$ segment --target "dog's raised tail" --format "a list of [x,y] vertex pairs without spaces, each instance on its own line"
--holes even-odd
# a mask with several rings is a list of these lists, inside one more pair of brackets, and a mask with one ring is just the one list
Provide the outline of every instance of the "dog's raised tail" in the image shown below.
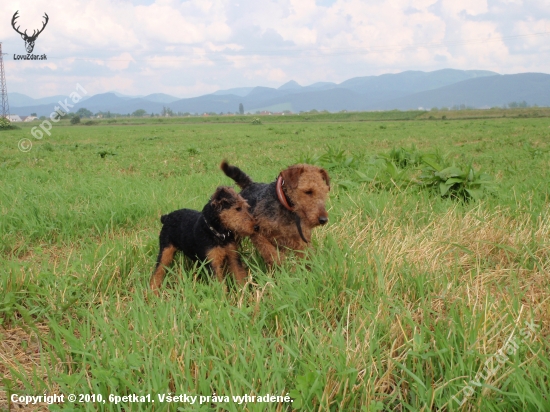
[[241,189],[244,189],[253,183],[252,179],[240,169],[238,167],[229,165],[226,160],[223,160],[220,166],[221,169],[225,174],[227,176],[234,180]]

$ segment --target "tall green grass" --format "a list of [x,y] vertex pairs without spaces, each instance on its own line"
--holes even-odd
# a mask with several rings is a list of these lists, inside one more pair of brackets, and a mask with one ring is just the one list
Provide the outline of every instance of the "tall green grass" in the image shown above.
[[[344,117],[321,122],[299,123],[262,120],[262,124],[155,124],[58,127],[27,153],[17,151],[17,140],[29,136],[29,128],[1,133],[0,146],[0,408],[8,409],[8,394],[81,393],[109,395],[152,394],[228,395],[292,395],[294,403],[237,405],[233,403],[183,404],[63,404],[50,408],[94,410],[329,410],[333,411],[420,410],[549,410],[548,339],[550,248],[548,120],[540,119],[357,122]],[[160,215],[182,207],[201,208],[218,184],[233,184],[217,168],[223,157],[241,167],[257,181],[272,181],[280,170],[298,159],[323,155],[328,145],[352,154],[362,166],[371,156],[413,144],[422,152],[439,151],[456,163],[469,163],[495,177],[498,192],[479,201],[459,202],[421,190],[385,189],[366,181],[349,190],[334,184],[328,203],[330,224],[316,230],[307,261],[291,258],[281,267],[269,271],[247,240],[243,245],[243,258],[252,276],[244,290],[229,284],[228,290],[180,256],[170,270],[160,299],[147,292],[148,281],[156,258]],[[466,386],[511,336],[518,336],[526,319],[538,323],[537,333],[525,340],[493,376],[481,381],[461,407],[453,398],[464,399]],[[329,170],[334,181],[347,179],[348,167],[340,164]]]

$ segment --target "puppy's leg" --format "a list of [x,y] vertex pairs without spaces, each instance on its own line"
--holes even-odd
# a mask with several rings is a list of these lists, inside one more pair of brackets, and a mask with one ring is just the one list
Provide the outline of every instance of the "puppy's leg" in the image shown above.
[[272,264],[280,265],[284,259],[284,255],[282,250],[277,249],[266,237],[260,234],[255,234],[250,237],[251,240],[268,266],[270,267],[274,265]]
[[228,249],[227,253],[229,266],[229,270],[233,273],[235,280],[239,285],[244,285],[246,281],[248,274],[246,270],[243,266],[241,260],[240,262],[240,257],[236,247],[232,247]]
[[210,266],[219,281],[223,283],[224,277],[224,272],[223,274],[224,264],[227,256],[224,248],[220,247],[216,247],[207,252],[207,257],[210,262]]
[[173,245],[169,244],[169,245],[161,249],[158,256],[156,268],[153,274],[150,279],[150,286],[153,291],[157,296],[159,294],[158,290],[162,284],[165,274],[165,267],[170,265],[173,261],[174,255],[177,249]]

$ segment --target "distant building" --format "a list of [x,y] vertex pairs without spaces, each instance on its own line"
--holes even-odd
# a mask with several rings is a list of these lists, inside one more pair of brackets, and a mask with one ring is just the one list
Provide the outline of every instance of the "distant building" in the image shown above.
[[8,118],[9,121],[12,122],[21,122],[22,120],[19,115],[9,115]]
[[21,117],[21,120],[25,122],[29,122],[39,119],[35,116],[23,116],[25,117]]

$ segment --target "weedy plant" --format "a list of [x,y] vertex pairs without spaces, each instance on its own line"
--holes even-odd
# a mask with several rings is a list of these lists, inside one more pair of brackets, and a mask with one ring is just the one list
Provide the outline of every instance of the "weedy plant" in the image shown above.
[[107,157],[108,156],[116,156],[116,153],[110,150],[102,150],[96,153],[103,159]]
[[309,154],[300,156],[298,162],[320,165],[333,174],[335,183],[345,189],[351,189],[363,183],[369,183],[380,189],[389,190],[396,188],[403,189],[410,187],[425,188],[442,197],[448,197],[458,200],[480,199],[493,190],[494,182],[490,175],[474,170],[472,163],[464,165],[449,164],[448,158],[437,151],[430,153],[422,153],[413,145],[408,149],[401,147],[391,149],[389,153],[383,153],[377,154],[366,161],[360,161],[358,156],[352,155],[343,150],[327,145],[324,153],[315,155]]
[[358,159],[341,148],[337,148],[330,145],[325,145],[325,152],[319,155],[310,153],[303,154],[297,159],[298,163],[316,164],[330,171],[340,172],[347,171],[350,169],[356,169],[358,165]]
[[262,123],[260,119],[258,118],[254,118],[251,123],[253,125],[261,125]]
[[298,158],[297,163],[303,163],[314,164],[323,167],[330,173],[334,183],[346,189],[353,187],[362,182],[360,176],[356,175],[358,167],[361,163],[357,156],[351,155],[344,150],[327,144],[325,147],[325,152],[319,155],[310,153],[303,154]]
[[188,155],[193,156],[193,155],[197,155],[201,153],[201,150],[195,147],[189,147],[187,150]]
[[531,157],[533,159],[544,156],[544,155],[550,151],[547,148],[546,150],[539,147],[533,147],[529,142],[525,142],[523,147]]
[[13,125],[9,119],[3,117],[1,118],[0,119],[0,131],[5,130],[11,130],[18,129],[20,128],[14,125]]
[[454,164],[450,166],[438,163],[437,160],[429,156],[424,156],[422,160],[423,164],[422,171],[418,179],[418,183],[422,186],[432,190],[437,193],[442,197],[449,197],[460,200],[467,201],[472,199],[479,200],[492,190],[494,183],[493,179],[487,174],[474,170],[472,163],[465,165],[458,165]]
[[415,167],[421,165],[422,161],[422,155],[414,145],[411,145],[410,149],[406,149],[402,147],[392,148],[388,154],[378,154],[377,158],[385,159],[391,162],[396,166],[402,168],[411,167]]
[[360,171],[356,171],[357,178],[355,179],[357,183],[372,182],[374,186],[380,189],[402,188],[410,185],[412,181],[410,177],[411,171],[408,169],[404,169],[399,167],[392,161],[385,158],[374,158],[367,165],[371,166],[369,174],[374,174],[372,177]]

